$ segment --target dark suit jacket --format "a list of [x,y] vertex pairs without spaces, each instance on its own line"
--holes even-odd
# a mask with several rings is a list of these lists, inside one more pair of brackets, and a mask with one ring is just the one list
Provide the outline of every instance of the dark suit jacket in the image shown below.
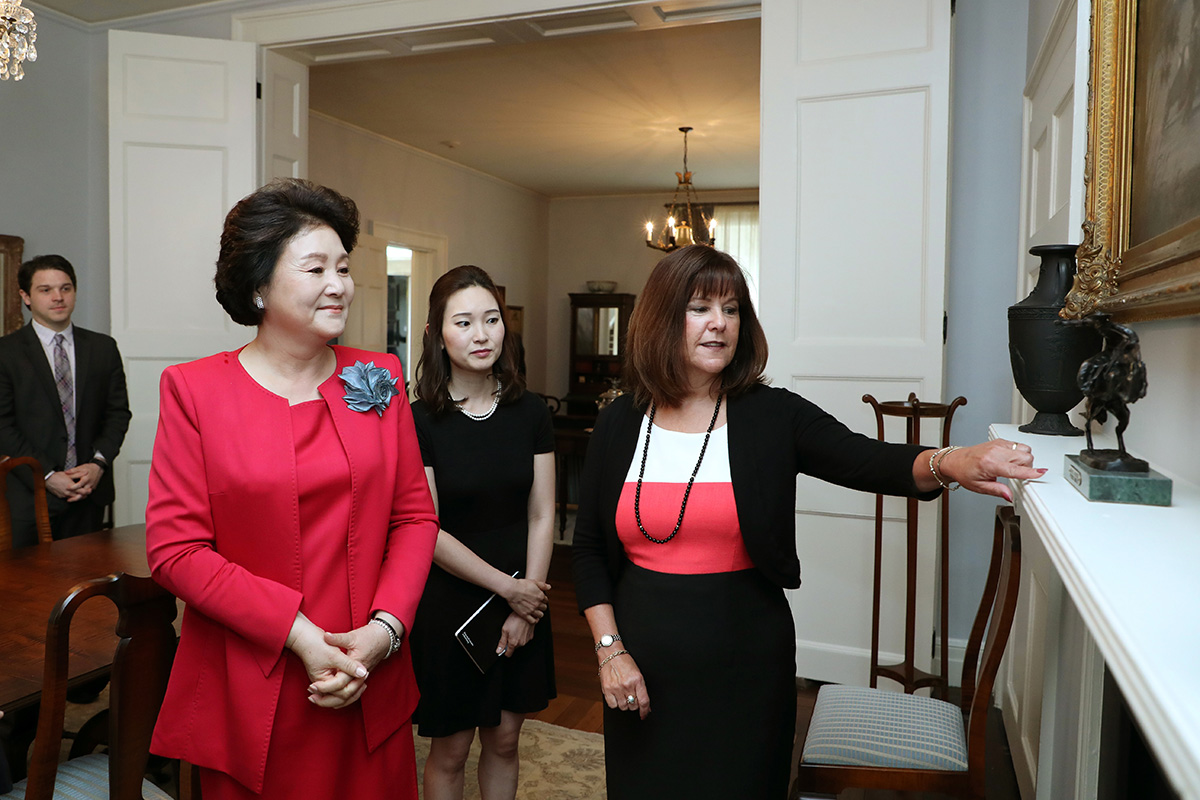
[[[820,408],[788,390],[758,386],[728,400],[727,414],[730,472],[738,519],[745,545],[754,565],[774,584],[788,588],[800,586],[800,566],[795,549],[796,476],[802,473],[857,490],[926,499],[938,496],[940,491],[920,493],[912,478],[913,462],[924,446],[887,444],[852,431]],[[580,487],[580,500],[572,550],[579,609],[612,602],[612,589],[627,559],[616,532],[616,509],[628,468],[639,446],[638,430],[646,409],[635,406],[628,394],[617,399],[600,414],[589,444]]]
[[[63,470],[66,455],[67,433],[53,374],[40,341],[31,324],[0,339],[0,454],[11,456],[33,456],[40,461],[45,472]],[[111,337],[74,326],[77,457],[80,463],[86,463],[99,451],[109,465],[89,499],[100,505],[106,505],[115,499],[111,466],[120,451],[131,417],[122,362],[116,343]],[[27,469],[18,469],[9,475],[9,501],[28,503],[33,486]],[[49,493],[51,515],[66,508],[66,502]]]

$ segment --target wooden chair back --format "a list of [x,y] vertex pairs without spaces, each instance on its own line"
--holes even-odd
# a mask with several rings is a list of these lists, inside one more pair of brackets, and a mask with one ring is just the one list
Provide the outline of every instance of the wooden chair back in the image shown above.
[[998,506],[996,512],[992,554],[984,590],[968,642],[963,664],[961,687],[968,745],[969,772],[977,773],[982,781],[986,746],[986,728],[994,685],[1010,634],[1018,599],[1020,577],[1021,547],[1020,520],[1011,506]]
[[82,582],[71,589],[54,608],[47,627],[45,665],[38,726],[29,772],[25,800],[49,800],[53,799],[63,732],[67,687],[70,623],[79,606],[93,597],[106,597],[119,611],[116,632],[118,639],[112,667],[110,688],[108,782],[110,800],[140,800],[153,729],[165,692],[175,650],[176,636],[173,624],[177,611],[175,598],[150,579],[119,573]]
[[20,466],[28,466],[32,474],[34,511],[39,543],[43,543],[52,541],[43,469],[39,461],[31,456],[16,457],[0,456],[0,550],[12,550],[12,522],[11,509],[7,499],[6,486],[9,472]]
[[1021,555],[1020,521],[1010,506],[997,507],[989,570],[964,657],[962,679],[962,706],[967,750],[967,771],[865,766],[845,766],[801,763],[791,793],[792,799],[809,793],[836,792],[849,788],[866,788],[947,793],[961,797],[986,798],[986,755],[987,721],[992,692],[1014,618],[1019,590]]

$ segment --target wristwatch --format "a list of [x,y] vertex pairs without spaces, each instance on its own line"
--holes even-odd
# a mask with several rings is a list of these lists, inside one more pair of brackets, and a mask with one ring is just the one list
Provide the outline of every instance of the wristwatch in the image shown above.
[[610,647],[615,643],[621,641],[621,635],[604,634],[600,638],[598,642],[596,643],[594,652],[598,652],[602,647]]

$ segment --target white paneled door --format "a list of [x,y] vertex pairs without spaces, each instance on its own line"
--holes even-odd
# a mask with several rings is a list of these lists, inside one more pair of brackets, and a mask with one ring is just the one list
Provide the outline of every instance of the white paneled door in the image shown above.
[[116,523],[123,524],[144,520],[149,466],[158,414],[158,380],[163,367],[237,347],[249,340],[252,330],[232,323],[214,298],[213,276],[223,218],[235,202],[255,188],[256,45],[249,43],[113,31],[109,33],[109,150],[110,254],[112,330],[124,357],[133,417],[121,458],[116,462]]
[[270,50],[262,49],[260,71],[262,88],[260,110],[262,114],[259,159],[260,184],[264,184],[273,178],[282,177],[306,178],[308,170],[308,67]]
[[[763,0],[762,9],[761,317],[772,349],[767,371],[775,383],[808,397],[857,430],[875,436],[874,416],[861,399],[866,392],[881,400],[905,399],[911,391],[927,402],[943,400],[943,322],[946,264],[951,23],[950,0]],[[795,529],[803,573],[803,587],[789,594],[797,629],[798,676],[865,685],[869,665],[872,587],[874,498],[800,478]],[[887,504],[883,661],[898,660],[903,651],[903,502]],[[917,642],[932,642],[935,552],[932,539],[935,508],[929,506],[922,530]],[[918,663],[929,666],[932,648],[918,648]],[[903,440],[903,428],[894,428],[888,438]]]
[[351,256],[351,272],[355,285],[355,294],[347,320],[346,329],[340,341],[345,345],[377,352],[385,352],[387,348],[387,321],[388,301],[387,260],[386,251],[388,240],[360,233],[356,247]]

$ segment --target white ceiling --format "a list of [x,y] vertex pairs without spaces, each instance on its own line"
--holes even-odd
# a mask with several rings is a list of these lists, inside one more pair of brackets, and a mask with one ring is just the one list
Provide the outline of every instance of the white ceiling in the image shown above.
[[549,196],[633,193],[674,188],[674,172],[682,169],[683,137],[677,128],[689,124],[689,164],[697,190],[758,186],[759,90],[759,21],[751,20],[663,30],[608,33],[531,43],[469,48],[461,51],[310,67],[310,108]]
[[[656,3],[490,22],[415,32],[389,32],[350,41],[303,43],[279,51],[310,66],[310,109],[551,197],[672,191],[682,166],[683,138],[677,128],[688,124],[689,165],[697,191],[758,187],[760,25],[758,0],[665,0]],[[203,4],[189,0],[37,0],[41,4],[88,22],[108,22],[130,15]],[[264,9],[264,0],[243,0],[238,6]]]

